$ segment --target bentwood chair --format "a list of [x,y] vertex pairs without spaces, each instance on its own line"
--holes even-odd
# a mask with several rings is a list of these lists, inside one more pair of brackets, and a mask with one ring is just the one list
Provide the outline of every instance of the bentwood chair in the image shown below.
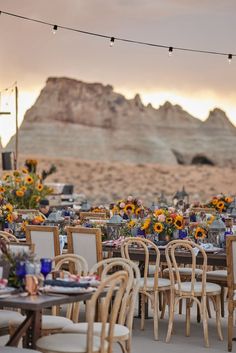
[[[122,242],[121,247],[121,253],[122,257],[130,260],[130,252],[129,254],[130,247],[136,245],[140,250],[144,252],[144,266],[142,276],[140,279],[140,285],[139,292],[141,296],[141,329],[144,330],[145,318],[145,304],[150,300],[153,311],[154,327],[154,336],[155,340],[158,340],[158,329],[159,293],[163,293],[164,295],[168,295],[170,291],[171,287],[171,283],[169,279],[159,278],[160,252],[158,248],[152,241],[142,238],[127,238]],[[154,277],[149,277],[148,272],[149,271],[150,255],[149,250],[153,250],[156,258],[155,265]]]
[[[138,266],[133,262],[127,259],[121,258],[109,258],[101,261],[94,266],[90,271],[91,275],[95,273],[101,272],[101,281],[105,280],[109,275],[118,269],[126,271],[128,274],[128,282],[122,300],[120,311],[118,317],[117,322],[114,326],[113,342],[118,344],[122,347],[122,352],[126,353],[131,353],[131,348],[132,332],[134,312],[136,299],[139,290],[140,272]],[[85,322],[80,322],[80,323],[68,326],[63,329],[64,332],[71,332],[86,333],[88,329],[88,324]],[[100,337],[102,329],[102,323],[97,321],[94,325],[94,334]],[[109,329],[109,325],[107,324],[106,330],[108,335]]]
[[[36,342],[37,349],[44,353],[52,353],[50,352],[59,353],[99,353],[97,352],[106,353],[112,353],[113,349],[114,333],[114,327],[120,311],[123,297],[128,283],[128,275],[126,271],[118,271],[101,282],[97,289],[88,302],[86,313],[86,320],[88,328],[85,334],[81,333],[63,333],[42,337]],[[101,332],[100,336],[95,335],[95,324],[94,324],[96,313],[96,308],[99,301],[100,316],[101,318]],[[107,329],[107,323],[109,328]]]
[[74,227],[67,227],[67,235],[68,253],[79,255],[83,257],[87,262],[90,269],[98,262],[102,260],[102,245],[101,230],[98,228]]
[[227,236],[226,246],[227,262],[227,271],[228,293],[228,351],[231,352],[232,350],[233,330],[234,324],[233,322],[234,310],[236,306],[236,236]]
[[29,225],[27,226],[26,227],[26,241],[29,243],[33,243],[35,246],[35,253],[37,254],[38,258],[53,258],[56,256],[60,255],[60,247],[59,232],[58,227],[54,226],[45,226]]
[[[212,283],[206,282],[207,256],[205,250],[197,244],[193,242],[184,240],[172,240],[167,246],[165,251],[172,287],[170,299],[170,316],[167,335],[166,342],[170,341],[174,319],[175,306],[178,304],[180,300],[186,300],[186,336],[190,336],[190,313],[193,303],[196,303],[199,309],[203,324],[203,329],[206,348],[209,347],[208,327],[207,304],[207,298],[212,299],[216,314],[216,323],[218,335],[220,340],[223,340],[221,329],[220,300],[221,289],[219,285]],[[192,259],[192,274],[189,281],[182,282],[176,258],[176,253],[179,249],[190,252]],[[196,255],[199,251],[202,257],[202,274],[200,280],[197,280],[196,271]]]
[[0,231],[0,238],[1,238],[8,242],[12,242],[19,243],[19,239],[18,239],[12,234],[5,231]]

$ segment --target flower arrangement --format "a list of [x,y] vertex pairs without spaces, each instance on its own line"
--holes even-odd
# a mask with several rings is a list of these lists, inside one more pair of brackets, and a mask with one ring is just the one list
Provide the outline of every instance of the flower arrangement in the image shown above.
[[136,217],[141,217],[146,210],[146,209],[143,205],[141,200],[132,196],[128,196],[127,199],[123,199],[118,201],[112,210],[113,215],[114,214],[118,214],[122,216],[125,214],[128,215],[128,214],[132,215]]
[[26,209],[37,208],[41,199],[43,199],[53,191],[50,188],[42,184],[42,180],[40,176],[36,172],[36,161],[32,162],[27,160],[26,162],[26,166],[20,170],[13,171],[12,173],[8,173],[3,176],[3,178],[0,189],[0,198],[5,199],[8,203],[13,204],[15,208],[22,209]]
[[213,197],[206,206],[206,207],[215,208],[218,212],[223,213],[221,212],[226,212],[228,208],[233,201],[233,198],[232,198],[228,196],[223,195],[225,194],[220,194],[218,195]]
[[208,235],[209,227],[209,223],[207,222],[202,222],[195,224],[190,230],[190,236],[196,240],[201,240],[205,239]]
[[2,226],[1,228],[0,226],[0,231],[2,227],[3,231],[4,229],[4,224],[7,223],[11,223],[15,220],[17,219],[17,213],[15,212],[12,204],[7,202],[2,198],[1,193],[1,186],[0,189],[0,223]]

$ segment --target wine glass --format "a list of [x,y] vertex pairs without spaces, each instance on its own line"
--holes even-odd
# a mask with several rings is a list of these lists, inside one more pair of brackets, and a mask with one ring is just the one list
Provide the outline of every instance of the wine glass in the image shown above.
[[52,260],[49,258],[42,258],[41,260],[40,258],[41,266],[41,273],[43,274],[44,278],[45,281],[47,276],[51,271],[52,269]]
[[25,261],[19,261],[16,263],[16,267],[15,271],[16,275],[19,280],[19,286],[22,287],[23,285],[23,280],[26,274],[26,265]]

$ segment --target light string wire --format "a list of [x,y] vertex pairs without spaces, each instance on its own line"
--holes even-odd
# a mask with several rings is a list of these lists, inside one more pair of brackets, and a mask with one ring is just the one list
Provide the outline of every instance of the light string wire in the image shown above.
[[116,41],[140,45],[161,48],[166,49],[173,50],[189,52],[206,54],[226,56],[229,61],[236,56],[236,53],[229,53],[217,51],[205,50],[196,49],[192,48],[173,46],[159,44],[136,40],[119,37],[88,31],[83,30],[56,24],[52,23],[46,21],[20,15],[13,13],[4,11],[0,11],[0,15],[2,14],[20,19],[41,24],[51,27],[55,29],[61,29],[76,32],[81,34],[108,39],[113,39],[113,42]]

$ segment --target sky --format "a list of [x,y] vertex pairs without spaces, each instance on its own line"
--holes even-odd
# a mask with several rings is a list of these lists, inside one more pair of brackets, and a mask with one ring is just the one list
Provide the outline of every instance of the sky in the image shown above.
[[[236,56],[229,65],[227,57],[175,51],[169,58],[168,50],[118,42],[111,48],[107,39],[96,38],[59,29],[54,36],[50,27],[13,18],[0,14],[1,47],[0,54],[0,91],[10,86],[16,81],[19,88],[19,116],[21,124],[25,112],[35,101],[49,76],[65,76],[89,82],[99,82],[113,85],[114,89],[131,99],[138,92],[145,104],[152,103],[156,108],[167,100],[174,104],[179,104],[191,114],[203,120],[207,118],[210,110],[219,107],[225,110],[231,121],[236,125]],[[57,24],[100,33],[116,37],[121,37],[171,46],[177,46],[230,53],[236,53],[235,39],[233,35],[236,31],[236,0],[164,0],[39,0],[0,0],[0,10],[35,18]],[[0,115],[0,136],[4,146],[15,131],[14,95],[11,89],[2,92],[0,112],[10,111],[12,115]]]

